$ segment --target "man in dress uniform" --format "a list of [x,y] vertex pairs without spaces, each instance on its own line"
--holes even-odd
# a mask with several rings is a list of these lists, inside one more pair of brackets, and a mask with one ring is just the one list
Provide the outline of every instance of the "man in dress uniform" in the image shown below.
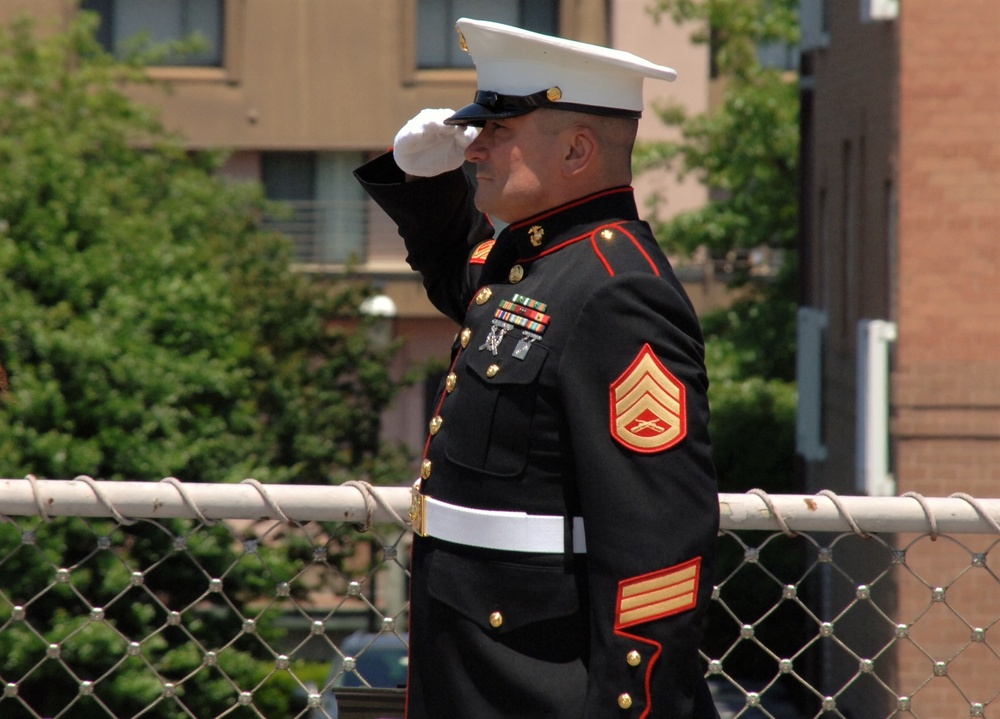
[[[674,80],[674,71],[620,51],[554,38],[495,23],[459,19],[459,39],[476,64],[479,89],[474,102],[460,110],[425,110],[400,130],[393,150],[359,168],[355,175],[395,222],[434,305],[461,326],[453,348],[451,367],[437,397],[411,512],[413,528],[408,719],[570,719],[625,718],[701,719],[717,716],[698,656],[703,616],[712,591],[711,572],[718,525],[717,489],[711,460],[702,333],[690,302],[635,206],[629,160],[642,105],[643,77]],[[475,164],[475,184],[461,170],[463,159]],[[495,237],[489,215],[509,224]]]

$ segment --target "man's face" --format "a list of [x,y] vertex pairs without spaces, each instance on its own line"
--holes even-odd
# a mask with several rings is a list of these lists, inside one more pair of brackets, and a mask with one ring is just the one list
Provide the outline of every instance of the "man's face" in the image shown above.
[[553,198],[559,179],[562,149],[558,133],[545,132],[539,123],[540,111],[534,111],[527,114],[507,119],[487,122],[476,139],[465,151],[465,159],[477,165],[476,175],[478,183],[475,198],[476,207],[482,212],[509,223],[528,218],[552,207],[557,204]]

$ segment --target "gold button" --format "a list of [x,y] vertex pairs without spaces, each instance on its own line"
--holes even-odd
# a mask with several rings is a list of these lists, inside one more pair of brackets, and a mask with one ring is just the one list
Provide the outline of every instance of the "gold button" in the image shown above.
[[495,611],[490,614],[489,619],[490,626],[494,628],[498,628],[502,626],[504,619],[502,613],[498,611]]
[[443,419],[439,416],[434,416],[430,421],[429,430],[431,435],[436,435],[442,427],[443,423]]
[[466,328],[461,331],[460,337],[460,343],[462,348],[466,348],[470,342],[472,334],[472,329]]
[[613,232],[609,229],[605,229],[605,230],[601,232],[601,237],[605,240],[611,240],[614,236]]
[[468,47],[467,42],[463,34],[460,29],[455,28],[458,34],[459,42],[459,46],[462,51],[468,53],[469,51]]
[[457,376],[453,371],[446,376],[445,384],[446,392],[451,393],[454,389],[457,383]]
[[520,265],[514,265],[509,272],[509,281],[512,283],[516,283],[520,282],[524,275],[524,268]]
[[555,86],[548,89],[546,93],[547,99],[551,102],[555,102],[561,99],[562,95],[561,88]]
[[496,376],[500,369],[499,365],[493,364],[486,369],[486,374],[488,378],[492,378]]
[[634,667],[638,666],[642,660],[640,653],[637,651],[633,650],[627,653],[626,660],[629,666]]
[[430,460],[424,459],[421,466],[420,477],[423,479],[428,479],[431,474],[432,464]]
[[478,305],[482,305],[486,303],[492,297],[492,291],[490,287],[485,287],[480,290],[476,296],[475,300]]
[[631,696],[627,693],[622,693],[618,698],[617,703],[621,709],[629,709],[632,705],[632,700]]

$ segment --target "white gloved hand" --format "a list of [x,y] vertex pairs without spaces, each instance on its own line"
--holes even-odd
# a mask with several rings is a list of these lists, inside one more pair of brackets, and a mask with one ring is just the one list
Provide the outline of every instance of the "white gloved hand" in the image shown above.
[[393,153],[396,164],[408,175],[423,177],[435,176],[460,167],[464,160],[464,151],[478,134],[480,128],[445,125],[443,121],[455,113],[449,109],[424,109],[404,125],[397,134],[394,141]]

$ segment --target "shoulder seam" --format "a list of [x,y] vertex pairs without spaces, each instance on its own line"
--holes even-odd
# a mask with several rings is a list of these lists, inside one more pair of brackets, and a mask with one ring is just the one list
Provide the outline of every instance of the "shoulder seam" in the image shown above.
[[657,277],[661,276],[661,271],[636,236],[625,228],[626,221],[604,224],[596,229],[590,234],[590,243],[593,250],[611,277],[615,276],[615,272],[610,261],[606,255],[600,248],[601,232],[612,231],[618,232],[625,236],[634,249],[642,256],[652,273]]

